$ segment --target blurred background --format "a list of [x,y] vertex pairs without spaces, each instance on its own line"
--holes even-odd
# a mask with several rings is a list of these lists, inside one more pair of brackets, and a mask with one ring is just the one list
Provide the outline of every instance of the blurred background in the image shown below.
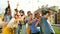
[[[27,11],[31,11],[32,13],[40,11],[38,12],[41,12],[41,8],[43,10],[49,10],[50,9],[53,13],[49,18],[49,20],[53,27],[56,33],[56,34],[60,34],[60,0],[10,0],[9,1],[10,5],[12,12],[12,17],[14,13],[14,9],[17,8],[19,10],[23,9],[25,11],[25,15],[27,15]],[[8,5],[7,1],[9,0],[4,0],[0,0],[0,17],[4,15],[5,11],[5,9]],[[2,28],[1,29],[2,24],[0,20],[0,33]],[[18,8],[17,6],[18,3]]]

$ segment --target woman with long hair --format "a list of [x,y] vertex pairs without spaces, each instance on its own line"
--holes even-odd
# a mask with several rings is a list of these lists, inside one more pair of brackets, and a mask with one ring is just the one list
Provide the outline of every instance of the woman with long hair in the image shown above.
[[11,13],[11,9],[10,8],[6,8],[5,11],[4,18],[5,24],[8,24],[12,17]]
[[3,33],[4,29],[7,25],[11,19],[12,18],[11,11],[11,10],[8,6],[5,10],[4,19],[4,23],[2,29],[3,27],[2,32],[2,34],[4,33],[4,31]]

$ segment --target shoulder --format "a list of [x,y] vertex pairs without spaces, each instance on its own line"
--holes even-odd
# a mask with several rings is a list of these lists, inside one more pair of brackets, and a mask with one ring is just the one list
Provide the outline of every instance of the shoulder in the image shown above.
[[14,18],[11,19],[12,21],[16,19]]
[[14,22],[15,18],[12,18],[9,23],[10,23]]
[[24,18],[27,16],[24,16],[26,15],[22,16]]

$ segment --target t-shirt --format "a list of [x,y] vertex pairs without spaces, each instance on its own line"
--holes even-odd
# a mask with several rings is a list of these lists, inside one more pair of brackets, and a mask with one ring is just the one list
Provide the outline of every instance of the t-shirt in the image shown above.
[[26,17],[24,16],[20,16],[20,18],[21,22],[19,23],[24,24],[23,19]]
[[12,18],[8,24],[7,27],[11,28],[16,27],[17,27],[18,23],[13,22],[15,21],[15,18]]
[[36,33],[40,30],[38,30],[36,26],[35,28],[35,25],[37,21],[33,21],[32,24],[30,24],[31,33]]
[[49,24],[47,20],[48,20],[48,18],[40,17],[42,18],[40,22],[40,26],[41,34],[49,34],[54,33],[54,31],[51,25],[52,24]]
[[4,16],[4,20],[6,23],[10,23],[9,22],[11,19],[13,17],[9,14],[8,14]]
[[24,16],[20,16],[20,20],[23,21],[23,19],[26,17]]

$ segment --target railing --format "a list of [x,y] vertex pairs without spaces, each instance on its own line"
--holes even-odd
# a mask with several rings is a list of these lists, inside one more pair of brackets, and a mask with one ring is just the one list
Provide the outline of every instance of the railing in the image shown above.
[[60,27],[60,24],[52,24],[52,26],[55,26],[58,27],[56,26]]

